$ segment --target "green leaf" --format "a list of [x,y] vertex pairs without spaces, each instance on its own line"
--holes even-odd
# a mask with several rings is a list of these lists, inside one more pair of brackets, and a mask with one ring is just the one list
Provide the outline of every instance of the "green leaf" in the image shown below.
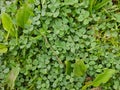
[[26,4],[22,6],[17,12],[16,17],[17,25],[21,27],[22,28],[24,28],[28,21],[30,16],[31,16],[32,12],[32,9],[31,9],[29,4]]
[[101,8],[107,4],[109,4],[107,3],[111,1],[109,0],[102,0],[102,2],[101,2],[96,5],[95,5],[94,9],[97,10]]
[[3,28],[9,33],[13,36],[15,36],[15,32],[13,27],[13,23],[11,17],[6,13],[2,13],[2,20]]
[[78,60],[80,59],[76,60],[75,64],[74,65],[74,70],[73,68],[74,75],[78,77],[84,75],[87,69],[86,65],[85,65],[83,60]]
[[71,61],[70,63],[67,59],[67,61],[65,61],[66,68],[65,72],[66,70],[66,74],[70,74],[72,72]]
[[86,82],[88,83],[82,87],[82,90],[86,90],[87,88],[93,84],[93,82],[89,81],[90,82]]
[[120,13],[116,13],[118,14],[114,14],[115,18],[117,22],[120,22]]
[[112,76],[115,72],[115,70],[111,69],[105,69],[103,73],[98,75],[97,76],[93,82],[93,86],[98,86],[102,83],[106,83]]
[[72,5],[79,2],[77,1],[79,0],[66,0],[64,1],[66,5]]
[[2,21],[3,27],[6,31],[10,32],[10,31],[13,27],[13,23],[11,17],[6,13],[2,13]]
[[13,67],[11,71],[9,73],[7,78],[7,82],[8,86],[10,89],[11,90],[14,88],[15,82],[16,79],[19,73],[20,69],[17,65],[16,67]]
[[81,90],[86,90],[88,87],[93,86],[97,87],[102,83],[106,83],[112,76],[115,72],[115,70],[111,69],[105,69],[103,73],[98,75],[95,79],[95,80],[89,82],[81,88],[83,89]]
[[58,9],[55,13],[54,11],[53,17],[57,17],[59,15],[59,11]]
[[7,48],[4,44],[0,44],[0,53],[6,53],[8,49]]
[[36,1],[34,0],[28,0],[29,3],[34,3]]
[[45,34],[46,36],[46,30],[42,28],[40,30],[40,34],[44,36]]

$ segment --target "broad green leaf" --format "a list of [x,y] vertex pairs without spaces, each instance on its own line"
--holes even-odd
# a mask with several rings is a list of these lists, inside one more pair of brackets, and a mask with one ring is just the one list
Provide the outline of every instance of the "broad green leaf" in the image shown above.
[[32,9],[31,9],[29,4],[26,4],[22,6],[17,12],[16,17],[17,25],[21,27],[22,28],[24,28],[28,21],[30,16],[31,16],[32,12]]
[[102,0],[102,2],[101,2],[96,5],[95,5],[94,9],[97,10],[101,8],[107,4],[109,4],[107,3],[111,1],[109,0]]
[[3,27],[6,31],[10,32],[10,31],[13,27],[13,23],[11,17],[6,13],[2,13],[2,21]]
[[98,86],[102,83],[106,83],[112,76],[115,72],[115,70],[111,69],[105,69],[103,73],[98,75],[95,79],[95,80],[89,82],[82,87],[82,90],[86,90],[88,87],[93,86],[97,87]]
[[84,75],[87,69],[86,65],[85,65],[83,60],[78,60],[80,59],[76,60],[76,62],[75,62],[73,71],[75,76],[79,76],[77,77]]
[[7,48],[4,44],[0,44],[0,53],[6,53],[8,49]]
[[103,73],[98,75],[97,76],[93,82],[93,86],[98,86],[102,83],[106,83],[112,76],[115,72],[115,70],[111,69],[105,69]]
[[[13,23],[11,17],[7,13],[2,13],[2,24],[3,24],[3,27],[8,33],[10,33],[10,35],[15,36],[15,31],[13,27]],[[9,34],[8,34],[9,35]]]
[[66,69],[66,74],[70,74],[72,72],[71,61],[70,63],[67,59],[67,61],[65,61]]
[[7,81],[8,86],[10,89],[11,90],[14,88],[15,82],[16,79],[19,73],[20,69],[17,65],[16,67],[13,67],[11,71],[9,73],[6,81]]

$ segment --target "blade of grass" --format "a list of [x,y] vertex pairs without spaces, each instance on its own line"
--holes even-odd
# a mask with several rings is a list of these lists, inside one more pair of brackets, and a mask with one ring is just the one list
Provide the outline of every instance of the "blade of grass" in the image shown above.
[[100,9],[101,8],[107,4],[110,0],[103,0],[102,2],[97,4],[94,8],[96,10]]
[[94,4],[96,0],[89,0],[89,10],[91,14],[92,12],[92,11]]

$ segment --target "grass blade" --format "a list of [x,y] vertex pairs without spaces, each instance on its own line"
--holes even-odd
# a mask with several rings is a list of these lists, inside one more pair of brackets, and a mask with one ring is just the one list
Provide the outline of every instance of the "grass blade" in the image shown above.
[[102,2],[97,4],[94,8],[96,10],[100,9],[101,8],[107,4],[110,0],[103,0]]
[[94,5],[96,1],[97,0],[89,0],[89,10],[91,14],[92,12],[92,10]]

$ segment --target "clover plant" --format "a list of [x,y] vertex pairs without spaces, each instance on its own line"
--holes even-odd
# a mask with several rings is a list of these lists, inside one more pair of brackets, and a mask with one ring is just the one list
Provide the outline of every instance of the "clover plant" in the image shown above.
[[120,73],[120,52],[119,54],[120,48],[120,37],[119,33],[120,23],[120,0],[0,0],[0,62],[0,90],[62,90],[92,90],[96,89],[109,90],[120,90],[119,81],[120,83],[119,71]]

